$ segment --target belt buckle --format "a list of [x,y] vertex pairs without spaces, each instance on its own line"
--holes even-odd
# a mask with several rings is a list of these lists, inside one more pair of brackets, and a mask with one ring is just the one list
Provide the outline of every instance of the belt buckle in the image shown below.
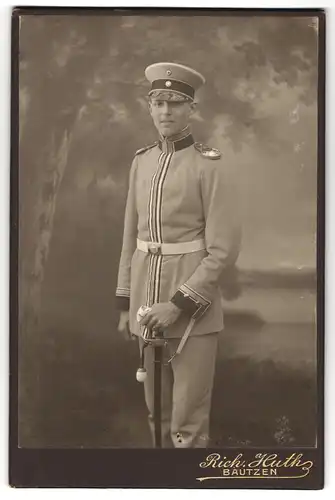
[[159,255],[161,252],[161,244],[159,243],[148,243],[148,253],[155,255]]

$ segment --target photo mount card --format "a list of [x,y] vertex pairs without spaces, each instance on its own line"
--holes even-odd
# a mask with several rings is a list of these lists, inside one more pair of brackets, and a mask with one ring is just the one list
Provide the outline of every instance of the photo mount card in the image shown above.
[[325,211],[325,12],[320,9],[187,9],[37,8],[13,8],[12,21],[10,308],[10,407],[9,484],[18,487],[322,489],[324,478],[324,299]]

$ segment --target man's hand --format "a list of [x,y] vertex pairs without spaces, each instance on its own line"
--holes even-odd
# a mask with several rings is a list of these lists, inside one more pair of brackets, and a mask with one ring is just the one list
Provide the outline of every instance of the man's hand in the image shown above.
[[118,327],[118,331],[121,332],[126,340],[132,340],[132,336],[130,331],[129,328],[129,311],[121,311],[120,314]]
[[177,320],[180,315],[182,311],[175,305],[171,302],[166,302],[162,303],[157,303],[152,306],[150,311],[144,316],[140,322],[140,324],[154,330],[163,331],[169,326],[173,324]]

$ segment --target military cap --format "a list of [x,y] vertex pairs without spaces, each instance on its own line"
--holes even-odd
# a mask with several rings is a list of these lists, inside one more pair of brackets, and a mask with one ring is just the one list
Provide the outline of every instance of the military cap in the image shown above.
[[193,100],[197,89],[205,83],[205,78],[200,73],[189,67],[180,64],[165,62],[151,64],[145,70],[145,75],[151,84],[151,89],[149,92],[149,96],[155,96],[169,100],[175,96],[180,98]]

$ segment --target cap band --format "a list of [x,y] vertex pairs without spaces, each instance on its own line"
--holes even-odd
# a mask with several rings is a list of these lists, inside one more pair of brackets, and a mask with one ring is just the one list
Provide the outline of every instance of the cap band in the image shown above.
[[160,79],[152,82],[152,87],[149,93],[155,90],[175,91],[183,94],[193,99],[195,93],[194,88],[187,84],[183,82],[177,80],[169,79]]

